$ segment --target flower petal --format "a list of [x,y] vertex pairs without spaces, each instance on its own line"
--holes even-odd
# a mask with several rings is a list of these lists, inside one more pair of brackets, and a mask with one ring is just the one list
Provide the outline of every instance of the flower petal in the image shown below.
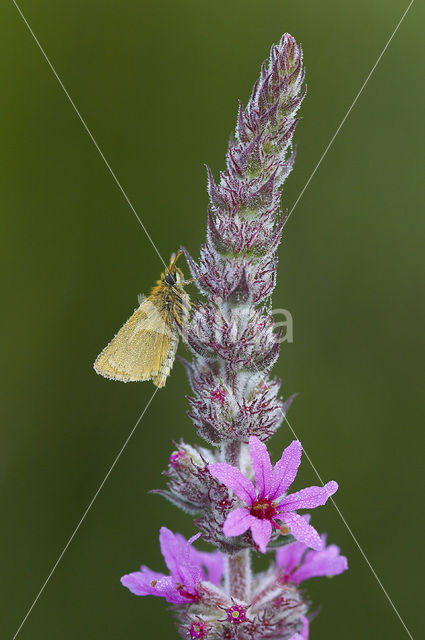
[[250,514],[249,510],[245,508],[237,508],[229,513],[223,525],[223,532],[225,536],[230,537],[237,536],[243,534],[249,528],[251,524],[256,518]]
[[330,545],[321,551],[309,550],[305,557],[303,564],[296,570],[291,578],[297,584],[305,580],[313,577],[338,575],[347,570],[348,566],[347,558],[343,556],[339,555],[340,548],[335,545]]
[[154,587],[150,584],[153,582],[154,584],[165,577],[164,574],[152,571],[148,567],[142,566],[140,571],[124,575],[119,581],[133,593],[140,596],[151,595],[158,595],[155,591]]
[[[300,564],[302,556],[306,550],[306,544],[297,541],[290,544],[288,544],[279,548],[276,553],[276,565],[284,570],[285,575],[290,575],[293,570]],[[291,580],[292,582],[292,575]]]
[[250,456],[255,476],[256,485],[260,498],[263,498],[268,495],[271,489],[272,473],[273,473],[270,458],[266,446],[258,437],[253,436],[249,438],[250,450]]
[[167,566],[171,574],[178,580],[179,568],[183,563],[188,563],[189,557],[189,549],[187,545],[187,541],[181,536],[176,535],[166,527],[161,527],[159,536],[161,551]]
[[295,479],[301,460],[302,447],[300,442],[295,439],[283,452],[281,458],[276,464],[273,471],[271,491],[270,495],[271,499],[276,499],[283,495]]
[[191,563],[190,554],[191,545],[179,534],[175,534],[165,527],[162,527],[160,531],[160,546],[163,557],[174,581],[183,585],[187,591],[193,593],[198,582],[200,581],[202,572],[200,566],[195,566]]
[[186,597],[181,594],[174,579],[170,576],[166,576],[157,582],[154,589],[155,593],[151,594],[161,597],[164,597],[168,603],[180,604],[185,603],[192,600],[190,597]]
[[266,553],[266,549],[271,537],[272,529],[272,525],[270,521],[266,519],[262,520],[255,518],[251,525],[252,537],[262,553]]
[[[198,533],[192,536],[187,542],[190,546],[203,535],[201,534],[203,533],[199,532]],[[180,534],[176,534],[176,536],[179,536],[185,540]]]
[[136,595],[152,595],[158,597],[164,597],[167,602],[178,604],[187,603],[190,598],[183,597],[176,587],[175,581],[169,576],[165,576],[151,571],[143,566],[141,571],[125,575],[121,579],[121,583]]
[[[224,567],[224,557],[219,551],[211,552],[205,552],[199,551],[193,547],[191,547],[190,556],[192,564],[200,566],[203,574],[201,579],[207,580],[216,585],[218,585],[223,577]],[[205,568],[206,571],[202,570]]]
[[[278,567],[284,569],[285,574],[289,575],[301,562],[302,557],[308,548],[304,543],[298,542],[296,541],[279,548],[276,553],[276,563]],[[304,514],[302,517],[308,524],[310,520],[310,514]],[[292,575],[291,580],[292,582]]]
[[317,531],[310,525],[306,521],[303,517],[293,512],[289,512],[278,515],[290,528],[291,533],[297,540],[318,551],[323,548],[323,543]]
[[256,493],[253,484],[242,474],[240,470],[226,463],[216,463],[208,465],[208,469],[212,475],[230,489],[242,500],[248,505],[250,506],[256,498]]
[[284,498],[279,505],[279,511],[284,511],[289,510],[294,511],[298,509],[309,509],[325,504],[328,498],[336,492],[338,488],[338,484],[334,481],[330,481],[324,487],[313,486],[303,489],[295,493],[289,495]]

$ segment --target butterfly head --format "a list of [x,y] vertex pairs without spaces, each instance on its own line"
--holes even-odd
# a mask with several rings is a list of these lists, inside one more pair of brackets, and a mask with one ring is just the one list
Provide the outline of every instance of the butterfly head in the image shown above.
[[180,284],[184,282],[184,278],[183,273],[176,265],[176,263],[181,254],[181,251],[178,251],[178,253],[171,256],[170,264],[166,271],[162,276],[162,280],[170,286],[174,286]]

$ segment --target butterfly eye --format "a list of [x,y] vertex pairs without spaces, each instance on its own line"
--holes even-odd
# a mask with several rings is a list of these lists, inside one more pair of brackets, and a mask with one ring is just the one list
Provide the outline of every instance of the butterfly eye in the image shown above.
[[172,285],[176,284],[176,279],[169,271],[165,277],[165,281],[170,285]]

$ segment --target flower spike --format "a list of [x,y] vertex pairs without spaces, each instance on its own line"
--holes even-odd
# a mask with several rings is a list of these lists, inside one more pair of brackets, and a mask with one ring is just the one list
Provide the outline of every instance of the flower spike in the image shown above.
[[[284,34],[278,44],[273,45],[246,104],[239,103],[236,128],[228,147],[225,170],[216,175],[207,167],[208,210],[206,239],[196,259],[182,247],[192,279],[204,299],[193,304],[191,317],[184,324],[177,317],[178,330],[193,357],[183,361],[190,382],[189,415],[199,436],[212,448],[176,442],[163,475],[167,486],[154,491],[191,516],[199,532],[188,540],[162,526],[159,545],[169,574],[153,571],[146,566],[121,578],[121,583],[136,595],[162,597],[172,605],[183,640],[308,640],[309,599],[299,585],[311,577],[337,575],[347,569],[347,561],[336,545],[326,546],[326,539],[310,524],[308,515],[297,512],[322,506],[339,487],[335,481],[289,493],[301,463],[302,445],[296,440],[284,449],[279,460],[273,466],[265,443],[282,425],[294,395],[284,401],[280,392],[281,382],[270,373],[278,357],[281,342],[288,338],[275,324],[270,302],[277,278],[277,250],[282,237],[286,214],[280,210],[281,189],[296,160],[293,139],[298,120],[297,112],[305,96],[302,49],[290,34]],[[276,550],[276,559],[264,573],[253,573],[250,562],[252,551]],[[195,548],[199,537],[216,548],[212,553]]]

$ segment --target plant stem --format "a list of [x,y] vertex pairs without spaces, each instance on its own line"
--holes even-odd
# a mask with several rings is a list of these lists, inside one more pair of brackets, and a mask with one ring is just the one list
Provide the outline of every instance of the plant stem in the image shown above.
[[[238,553],[227,557],[225,571],[226,590],[230,596],[249,603],[251,587],[251,554],[249,549],[245,549]],[[238,440],[223,443],[222,450],[222,457],[224,461],[240,469],[240,459],[242,446],[242,442]]]
[[227,557],[226,568],[226,583],[228,592],[230,596],[246,602],[250,602],[251,580],[251,566],[250,549],[245,549],[238,553]]

